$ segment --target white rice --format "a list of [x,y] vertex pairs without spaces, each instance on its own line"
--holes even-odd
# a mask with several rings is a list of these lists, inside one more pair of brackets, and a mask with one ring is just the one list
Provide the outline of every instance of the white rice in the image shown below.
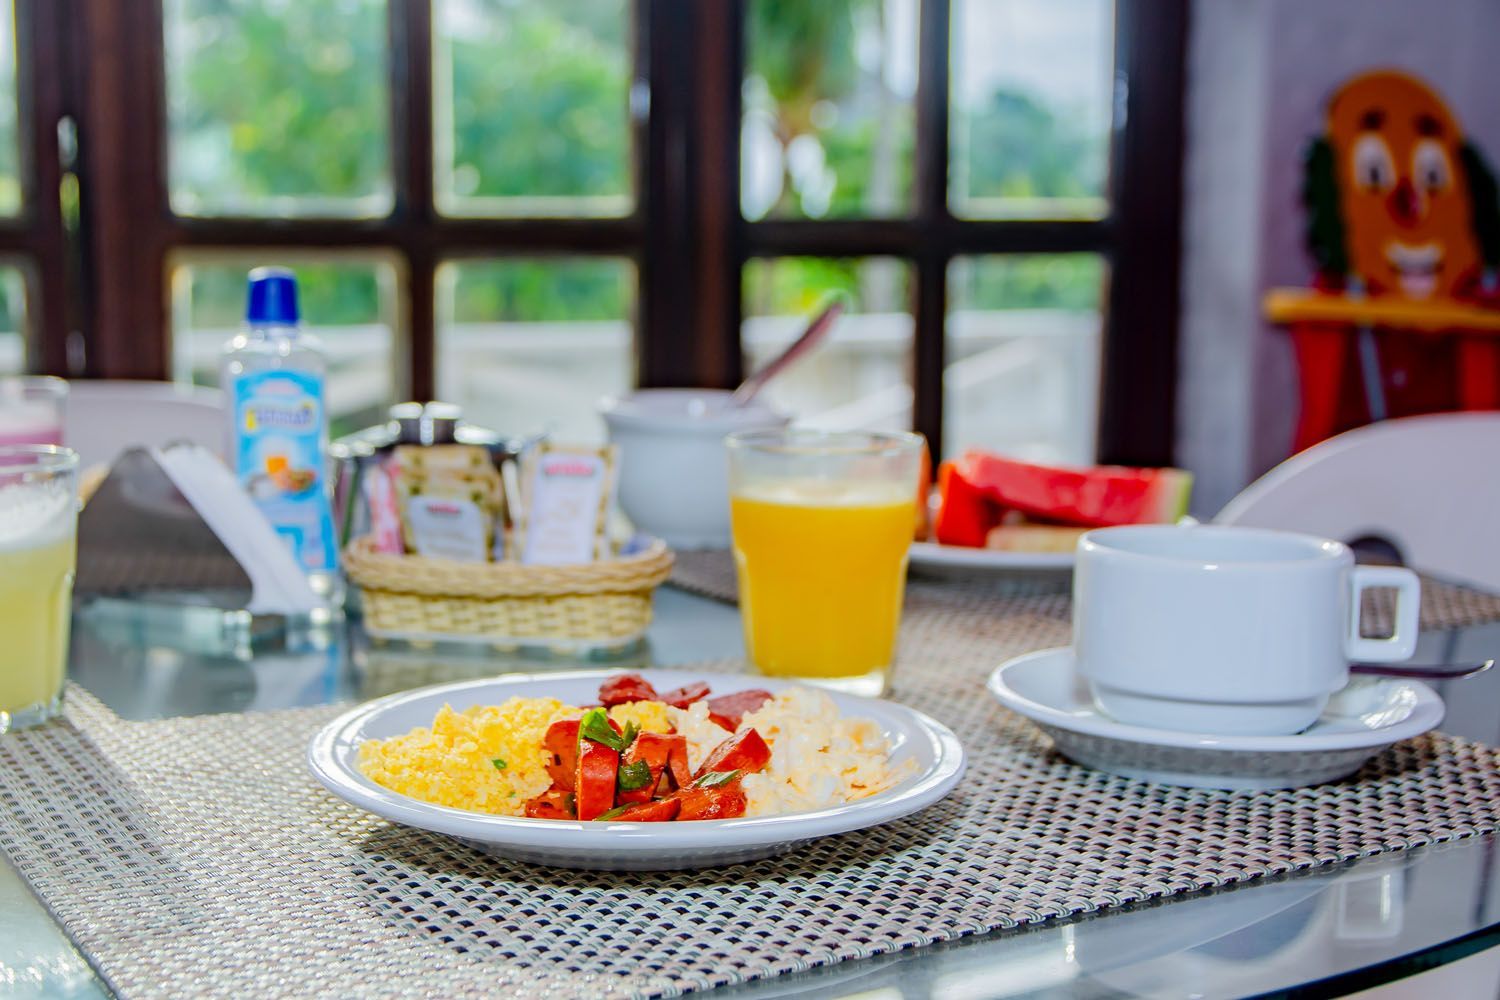
[[[909,760],[893,767],[889,762],[890,744],[876,723],[866,718],[845,718],[825,692],[793,686],[742,720],[740,729],[755,728],[771,747],[771,762],[766,770],[742,779],[747,798],[747,816],[775,815],[821,809],[861,799],[888,789],[911,774],[915,764]],[[669,709],[678,732],[688,737],[690,763],[693,769],[729,734],[709,720],[706,702],[699,701],[686,710]]]

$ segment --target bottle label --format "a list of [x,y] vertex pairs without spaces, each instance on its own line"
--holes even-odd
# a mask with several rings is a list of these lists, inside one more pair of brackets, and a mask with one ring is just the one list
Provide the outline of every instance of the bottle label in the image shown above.
[[247,373],[235,381],[233,389],[235,424],[235,473],[241,485],[288,544],[300,565],[308,572],[332,572],[336,567],[337,554],[330,505],[326,492],[322,444],[324,384],[321,376],[306,372],[276,370]]

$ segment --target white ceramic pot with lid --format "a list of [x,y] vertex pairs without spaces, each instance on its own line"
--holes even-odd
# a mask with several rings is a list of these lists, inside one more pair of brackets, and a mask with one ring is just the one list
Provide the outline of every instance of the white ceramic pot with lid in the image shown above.
[[621,452],[618,497],[621,509],[639,530],[661,538],[675,549],[729,548],[730,519],[724,438],[733,431],[787,426],[791,417],[757,400],[743,407],[732,404],[728,390],[696,389],[648,389],[602,400],[599,406],[611,440]]

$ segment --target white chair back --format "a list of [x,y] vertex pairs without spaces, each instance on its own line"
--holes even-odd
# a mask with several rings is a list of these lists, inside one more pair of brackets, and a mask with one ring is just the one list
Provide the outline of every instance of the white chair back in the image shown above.
[[1418,416],[1385,421],[1338,435],[1288,459],[1245,489],[1214,518],[1215,523],[1287,529],[1349,541],[1365,538],[1380,538],[1395,546],[1406,564],[1434,575],[1500,589],[1500,412],[1472,412]]
[[163,382],[96,380],[72,380],[70,386],[64,421],[64,443],[79,452],[82,468],[111,463],[122,451],[135,446],[160,446],[179,441],[198,443],[221,455],[226,433],[222,395],[216,390]]

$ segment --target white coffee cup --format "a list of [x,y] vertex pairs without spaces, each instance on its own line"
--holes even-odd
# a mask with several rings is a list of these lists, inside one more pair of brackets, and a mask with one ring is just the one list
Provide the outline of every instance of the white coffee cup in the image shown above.
[[[1299,732],[1318,719],[1330,694],[1347,684],[1349,660],[1388,662],[1409,659],[1416,645],[1420,583],[1414,572],[1396,567],[1356,566],[1352,552],[1340,542],[1287,532],[1220,526],[1138,525],[1093,530],[1080,539],[1074,576],[1074,655],[1079,674],[1089,683],[1097,707],[1120,722],[1157,728],[1226,735],[1281,735]],[[1387,639],[1360,637],[1361,592],[1374,586],[1398,590],[1395,633]]]

